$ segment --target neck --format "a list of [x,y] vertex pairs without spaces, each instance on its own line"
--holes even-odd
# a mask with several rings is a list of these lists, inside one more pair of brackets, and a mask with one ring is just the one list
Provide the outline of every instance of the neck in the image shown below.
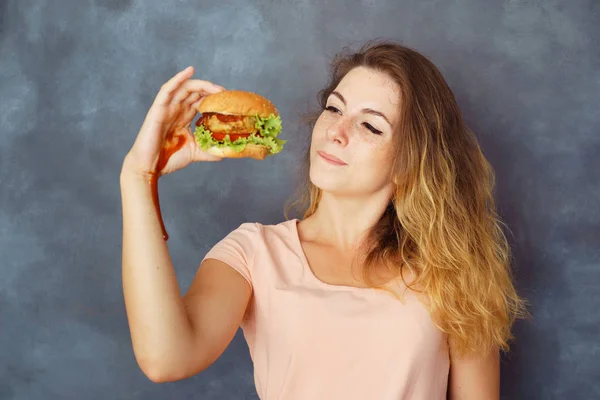
[[333,247],[344,252],[353,252],[357,250],[360,243],[368,232],[379,220],[383,214],[390,200],[389,194],[381,193],[364,198],[338,196],[334,194],[323,192],[317,209],[314,214],[307,218],[307,222],[310,221],[310,239]]

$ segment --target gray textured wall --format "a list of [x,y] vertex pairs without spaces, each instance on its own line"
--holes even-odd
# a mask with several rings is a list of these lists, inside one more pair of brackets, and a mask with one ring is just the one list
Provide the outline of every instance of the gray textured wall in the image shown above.
[[429,56],[442,69],[497,173],[499,210],[514,234],[515,269],[521,293],[531,301],[533,320],[517,324],[515,349],[502,362],[502,391],[504,399],[600,399],[600,4],[598,0],[580,1],[342,1],[312,2],[240,1],[234,6],[215,1],[70,0],[64,1],[2,0],[0,10],[0,399],[154,399],[177,398],[256,399],[248,350],[240,333],[225,353],[208,371],[182,382],[153,385],[139,370],[133,356],[121,290],[119,170],[123,159],[159,86],[180,68],[194,64],[197,76],[231,88],[257,91],[272,99],[282,113],[286,151],[261,163],[250,160],[197,164],[162,180],[160,189],[170,246],[182,290],[186,290],[204,253],[218,240],[243,221],[277,222],[282,220],[282,206],[293,187],[293,179],[307,133],[299,124],[299,112],[305,111],[326,78],[326,62],[341,46],[376,37],[397,39]]

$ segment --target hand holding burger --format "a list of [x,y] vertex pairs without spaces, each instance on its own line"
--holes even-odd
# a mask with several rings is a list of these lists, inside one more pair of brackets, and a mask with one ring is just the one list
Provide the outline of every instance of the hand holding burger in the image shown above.
[[[281,132],[281,121],[275,106],[265,98],[250,92],[227,90],[220,86],[204,80],[190,79],[194,72],[194,67],[188,67],[178,73],[162,85],[151,106],[132,146],[124,159],[121,172],[121,184],[125,187],[131,186],[144,187],[146,183],[139,185],[140,179],[150,184],[150,192],[159,221],[164,239],[168,239],[162,216],[158,194],[158,177],[174,172],[196,161],[219,161],[225,158],[240,158],[247,157],[262,160],[267,156],[282,151],[285,141],[275,138]],[[198,112],[202,113],[193,136],[189,126]]]
[[286,140],[276,139],[282,128],[280,116],[276,108],[268,99],[255,93],[237,90],[227,90],[218,93],[207,95],[202,100],[196,110],[203,115],[197,120],[194,136],[196,142],[201,149],[210,154],[225,158],[251,158],[263,161],[267,156],[280,153]]

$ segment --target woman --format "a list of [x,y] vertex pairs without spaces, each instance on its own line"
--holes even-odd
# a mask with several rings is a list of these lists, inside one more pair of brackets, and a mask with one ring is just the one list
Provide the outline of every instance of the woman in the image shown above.
[[[368,43],[355,54],[342,54],[332,63],[332,80],[319,96],[322,108],[314,124],[306,161],[307,181],[302,198],[308,202],[303,220],[290,219],[275,225],[243,223],[207,253],[188,292],[182,298],[153,204],[149,182],[165,137],[172,132],[187,130],[201,96],[225,89],[208,82],[190,79],[194,71],[188,67],[162,86],[123,165],[121,180],[124,224],[123,245],[123,285],[134,350],[140,368],[155,382],[180,380],[203,371],[222,354],[241,324],[253,359],[257,392],[262,399],[444,399],[499,399],[499,350],[507,350],[513,322],[523,311],[523,304],[511,282],[508,246],[495,213],[493,171],[464,122],[452,93],[434,64],[415,51],[390,42]],[[221,161],[201,151],[188,132],[186,145],[171,158],[160,175],[171,173],[194,161]]]

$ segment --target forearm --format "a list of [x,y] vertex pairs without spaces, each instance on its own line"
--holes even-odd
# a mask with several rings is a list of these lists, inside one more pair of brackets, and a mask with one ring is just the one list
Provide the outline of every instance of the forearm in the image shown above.
[[187,316],[166,242],[163,238],[159,220],[154,206],[149,179],[131,172],[124,168],[120,177],[122,199],[123,221],[122,276],[126,309],[135,354],[140,366],[146,373],[161,374],[165,371],[175,371],[189,353],[194,338],[193,329]]

